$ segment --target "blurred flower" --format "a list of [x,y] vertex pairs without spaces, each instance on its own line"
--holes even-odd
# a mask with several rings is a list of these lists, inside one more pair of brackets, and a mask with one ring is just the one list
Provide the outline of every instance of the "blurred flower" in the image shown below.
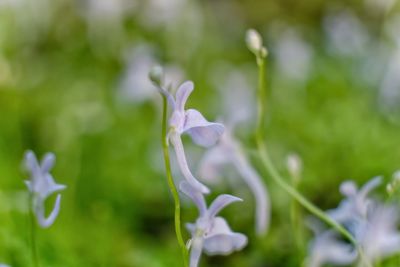
[[197,267],[203,250],[210,255],[228,255],[234,251],[242,249],[247,243],[247,237],[240,233],[232,232],[232,231],[226,221],[221,217],[217,217],[217,214],[225,207],[233,202],[242,201],[241,199],[230,195],[221,195],[216,198],[211,205],[207,208],[205,200],[202,194],[194,188],[186,181],[182,181],[180,185],[180,190],[192,200],[199,210],[199,216],[194,224],[187,224],[187,227],[192,236],[190,247],[190,267]]
[[[382,177],[375,177],[359,189],[353,181],[347,181],[343,182],[340,186],[340,191],[346,198],[339,204],[338,208],[328,211],[328,215],[338,222],[343,224],[347,227],[352,228],[356,221],[357,222],[366,219],[368,210],[373,201],[368,198],[368,194],[382,183]],[[351,228],[350,231],[353,232]]]
[[11,267],[8,265],[4,264],[0,264],[0,267]]
[[[118,97],[121,101],[131,101],[136,103],[140,103],[155,98],[152,84],[149,80],[148,75],[149,71],[158,63],[154,56],[153,48],[149,44],[143,43],[132,48],[125,56],[126,65],[119,84]],[[175,88],[183,78],[184,74],[182,69],[175,65],[167,65],[163,67],[164,86]]]
[[258,234],[263,234],[267,231],[270,219],[270,203],[268,191],[266,186],[259,175],[249,162],[246,157],[239,144],[235,139],[229,129],[226,129],[219,142],[216,146],[206,152],[200,163],[199,169],[200,177],[209,180],[215,180],[220,173],[223,166],[228,164],[232,164],[235,167],[251,190],[255,199],[256,209],[255,216],[256,230]]
[[396,0],[365,0],[365,5],[369,12],[373,13],[378,14],[378,15],[383,13],[384,14],[388,12],[393,7],[396,2]]
[[40,164],[39,163],[35,155],[31,150],[25,153],[25,166],[30,172],[30,180],[26,180],[25,182],[31,194],[33,211],[36,216],[38,222],[41,227],[46,228],[52,225],[58,215],[60,208],[61,194],[58,194],[53,209],[47,219],[45,216],[45,201],[49,196],[66,188],[66,185],[56,184],[52,176],[49,172],[53,166],[55,161],[55,156],[51,153],[46,154]]
[[357,257],[357,251],[349,244],[341,240],[336,232],[330,230],[320,233],[316,233],[316,236],[309,248],[309,256],[307,260],[307,267],[318,267],[322,266],[327,263],[331,264],[340,265],[348,265],[355,261]]
[[345,10],[338,13],[332,14],[327,15],[324,19],[323,25],[328,39],[328,47],[335,53],[344,56],[354,56],[364,54],[366,50],[366,46],[370,38],[367,30],[358,18],[351,11]]
[[397,208],[393,206],[377,205],[372,208],[368,215],[367,220],[363,221],[358,227],[355,235],[356,239],[360,244],[368,262],[373,262],[400,252],[400,234],[398,231],[398,226],[399,216]]
[[[340,191],[347,198],[341,202],[338,208],[328,211],[328,214],[335,220],[343,225],[353,236],[356,241],[358,246],[363,252],[363,256],[358,258],[362,267],[364,263],[368,266],[376,261],[399,252],[400,252],[400,234],[397,229],[399,214],[395,207],[380,203],[367,197],[368,194],[381,183],[381,177],[376,177],[358,190],[354,182],[348,181],[341,184]],[[309,266],[315,267],[320,266],[325,263],[331,263],[341,265],[345,265],[349,264],[356,259],[357,249],[339,239],[338,233],[331,230],[321,231],[320,229],[316,231],[316,236],[310,249]]]
[[277,63],[278,69],[282,72],[285,77],[295,80],[300,81],[306,81],[309,75],[313,53],[311,46],[306,42],[296,30],[289,28],[279,33],[276,45],[275,46],[275,52]]
[[[194,87],[193,83],[190,81],[185,81],[178,89],[176,93],[175,98],[169,97],[173,111],[169,121],[170,129],[168,136],[169,140],[174,147],[176,154],[178,163],[182,173],[189,183],[195,188],[201,192],[208,193],[209,189],[198,181],[192,174],[187,163],[181,138],[181,134],[185,133],[189,134],[194,142],[200,146],[209,147],[215,144],[224,131],[224,127],[221,123],[208,122],[199,111],[192,109],[185,110],[185,104]],[[169,93],[164,90],[165,94],[169,95]]]

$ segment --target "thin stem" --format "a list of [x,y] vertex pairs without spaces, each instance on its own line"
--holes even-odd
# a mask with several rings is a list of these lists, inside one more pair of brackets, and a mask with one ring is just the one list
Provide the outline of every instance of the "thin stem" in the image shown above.
[[169,152],[167,136],[167,99],[164,95],[162,96],[163,102],[163,106],[162,129],[162,142],[164,158],[167,178],[168,185],[174,200],[175,210],[174,216],[175,226],[175,231],[178,242],[181,249],[185,267],[188,266],[188,252],[184,240],[182,236],[181,227],[181,211],[179,195],[176,187],[173,180],[171,169]]
[[258,101],[257,105],[258,109],[258,120],[256,134],[256,140],[258,152],[261,158],[262,163],[266,170],[278,185],[310,212],[323,221],[334,228],[339,232],[347,239],[356,246],[357,246],[356,240],[354,238],[344,227],[328,216],[321,210],[309,201],[300,193],[283,179],[278,172],[271,160],[268,154],[266,145],[264,141],[263,126],[265,115],[265,92],[266,88],[265,69],[265,60],[261,57],[256,58],[259,71],[258,78]]
[[33,266],[36,267],[40,267],[38,253],[37,249],[36,238],[36,226],[34,214],[32,209],[32,205],[31,200],[32,200],[32,196],[30,196],[29,199],[28,203],[29,207],[29,211],[30,231],[30,241]]

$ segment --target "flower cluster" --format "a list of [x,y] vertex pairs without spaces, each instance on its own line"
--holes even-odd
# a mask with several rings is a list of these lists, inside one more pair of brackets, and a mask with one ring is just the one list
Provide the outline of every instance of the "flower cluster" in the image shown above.
[[336,209],[328,210],[327,214],[333,219],[344,226],[352,235],[357,243],[358,247],[353,246],[340,239],[340,237],[334,230],[326,230],[315,224],[313,226],[316,236],[310,247],[310,256],[308,260],[308,266],[313,267],[321,266],[325,263],[329,263],[339,265],[347,265],[359,260],[361,266],[371,266],[374,262],[391,255],[400,252],[400,234],[397,229],[399,215],[397,210],[392,206],[385,204],[373,199],[368,196],[370,192],[382,183],[381,177],[375,177],[359,189],[353,181],[347,181],[342,183],[340,187],[340,191],[345,197]]
[[[157,86],[160,92],[167,100],[172,111],[169,120],[169,131],[166,137],[168,142],[173,146],[175,152],[178,165],[184,179],[179,185],[180,191],[190,198],[197,207],[199,211],[199,216],[194,224],[187,224],[187,228],[191,234],[191,238],[189,243],[190,253],[190,267],[194,267],[198,266],[202,252],[212,255],[228,255],[234,251],[242,249],[247,243],[247,237],[242,234],[233,232],[224,218],[216,216],[222,209],[233,202],[242,201],[241,199],[233,196],[224,194],[217,197],[207,209],[207,207],[204,195],[210,193],[210,189],[196,178],[190,170],[186,157],[181,137],[184,134],[188,134],[196,145],[208,148],[216,144],[223,134],[225,129],[223,124],[214,122],[210,122],[198,111],[194,109],[185,109],[186,103],[194,88],[193,82],[187,81],[180,85],[174,96],[167,90],[163,87],[162,70],[158,66],[150,72],[150,78]],[[261,222],[261,228],[265,228],[265,222]]]

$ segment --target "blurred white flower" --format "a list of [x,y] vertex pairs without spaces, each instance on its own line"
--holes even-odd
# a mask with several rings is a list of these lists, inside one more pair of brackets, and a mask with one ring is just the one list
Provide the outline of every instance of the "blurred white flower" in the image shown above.
[[201,192],[208,193],[209,189],[198,181],[192,174],[187,163],[181,138],[181,135],[185,133],[189,134],[194,142],[199,145],[205,147],[209,147],[215,144],[224,131],[224,126],[221,124],[207,121],[199,111],[192,109],[185,110],[185,104],[194,87],[193,83],[190,81],[186,81],[178,88],[174,100],[166,90],[163,91],[168,97],[173,111],[169,120],[170,130],[168,134],[169,140],[172,144],[176,153],[178,163],[182,173],[189,183],[195,188]]
[[370,13],[381,14],[383,13],[384,14],[390,11],[390,10],[394,5],[396,2],[396,0],[365,0],[365,6]]
[[331,264],[340,265],[349,265],[355,261],[358,255],[357,251],[349,244],[341,240],[337,233],[330,230],[328,230],[321,233],[317,233],[309,248],[309,256],[306,261],[308,267],[318,267],[322,266],[327,263]]
[[[154,66],[158,65],[157,60],[155,59],[153,50],[151,46],[145,43],[136,46],[129,51],[125,56],[126,66],[120,81],[118,93],[118,98],[122,101],[130,101],[138,103],[157,98],[157,95],[154,94],[154,87],[148,77],[148,73]],[[163,67],[164,77],[164,85],[168,87],[176,88],[183,79],[184,74],[182,69],[175,65],[167,65]]]
[[25,182],[31,194],[31,198],[33,211],[36,216],[39,225],[43,228],[50,227],[54,222],[60,210],[61,194],[58,193],[53,209],[47,219],[45,216],[45,200],[54,193],[64,190],[67,186],[59,184],[56,184],[52,176],[49,172],[53,167],[55,160],[54,154],[50,153],[46,154],[40,164],[39,163],[35,155],[32,151],[28,151],[25,155],[24,162],[26,167],[30,173],[30,180],[26,180]]
[[368,43],[370,38],[367,30],[358,17],[348,10],[344,10],[340,12],[327,15],[324,19],[323,25],[327,36],[328,47],[335,53],[340,55],[347,56],[355,56],[364,54],[367,48]]
[[191,186],[188,182],[182,181],[180,185],[180,190],[192,200],[199,210],[199,216],[194,224],[187,224],[187,227],[192,236],[190,244],[190,267],[197,267],[203,250],[210,255],[227,255],[237,250],[241,250],[247,243],[247,237],[240,233],[232,232],[232,231],[226,221],[221,217],[217,217],[217,214],[228,205],[234,202],[241,201],[241,199],[230,195],[221,195],[216,198],[208,208],[207,208],[205,200],[202,194]]
[[251,165],[247,159],[239,144],[232,135],[231,131],[227,128],[222,135],[218,144],[206,152],[200,163],[199,172],[201,178],[211,181],[216,179],[221,174],[223,166],[230,164],[234,166],[253,193],[255,200],[256,209],[255,216],[256,232],[259,234],[264,234],[268,229],[270,218],[270,201],[268,191],[266,186],[262,179],[256,171]]
[[331,230],[322,231],[317,229],[314,241],[310,247],[308,261],[310,267],[316,267],[321,266],[325,263],[331,263],[339,265],[346,265],[356,260],[357,248],[361,249],[363,253],[363,257],[358,257],[360,262],[360,266],[372,266],[371,264],[384,258],[400,252],[400,234],[398,231],[398,222],[399,216],[397,208],[379,202],[372,199],[368,198],[368,194],[381,183],[381,177],[376,177],[358,190],[354,182],[348,181],[341,184],[340,191],[347,198],[341,202],[338,208],[328,211],[328,215],[345,227],[356,240],[358,248],[353,247],[352,245],[341,240],[339,234]]
[[303,168],[303,164],[301,159],[297,154],[293,153],[291,154],[289,154],[287,158],[287,167],[289,172],[291,176],[294,180],[294,182],[298,183],[301,177],[301,175]]
[[289,28],[280,33],[278,37],[277,41],[275,45],[275,53],[278,69],[285,77],[295,80],[304,82],[308,79],[312,60],[313,52],[311,47],[301,36],[298,32],[294,29]]

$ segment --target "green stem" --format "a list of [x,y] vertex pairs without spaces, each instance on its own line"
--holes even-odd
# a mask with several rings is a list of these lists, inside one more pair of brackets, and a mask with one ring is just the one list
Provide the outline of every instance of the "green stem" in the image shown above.
[[28,206],[29,204],[29,211],[30,231],[30,241],[32,258],[33,266],[35,267],[40,267],[38,254],[37,248],[36,239],[36,226],[34,214],[32,208],[32,204],[31,202],[32,198],[30,195]]
[[289,184],[282,178],[272,162],[268,154],[266,145],[264,141],[263,126],[265,119],[265,90],[266,86],[265,71],[265,62],[264,58],[258,57],[257,59],[257,63],[259,71],[258,78],[258,101],[257,105],[258,113],[258,120],[256,134],[257,149],[264,167],[277,184],[305,208],[310,212],[323,221],[334,228],[339,232],[347,239],[356,246],[357,246],[356,240],[354,238],[344,227],[328,216],[321,210],[309,201],[300,193]]
[[178,243],[182,251],[182,254],[185,267],[188,266],[188,251],[185,244],[184,240],[182,236],[181,227],[181,211],[179,195],[176,187],[174,183],[171,170],[169,150],[168,146],[167,133],[167,109],[168,107],[167,102],[167,98],[164,96],[162,96],[163,100],[163,106],[162,129],[162,142],[164,158],[167,178],[168,185],[174,200],[175,210],[174,216],[175,226],[175,231]]

